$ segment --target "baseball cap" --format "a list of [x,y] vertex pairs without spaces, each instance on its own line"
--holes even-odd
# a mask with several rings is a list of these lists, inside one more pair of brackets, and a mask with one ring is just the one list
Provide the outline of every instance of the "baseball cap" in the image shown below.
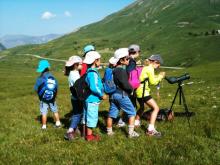
[[140,50],[140,46],[136,44],[131,44],[133,45],[130,45],[128,49],[129,49],[129,53],[133,53],[141,51]]
[[88,53],[90,51],[95,51],[95,47],[92,45],[86,45],[83,49],[83,54],[84,52],[83,57],[87,54],[85,53]]
[[109,59],[109,63],[113,65],[116,65],[118,61],[116,61],[118,60],[113,57],[112,57]]
[[86,54],[85,58],[83,62],[83,63],[90,64],[91,64],[97,59],[101,58],[101,55],[96,51],[91,51],[87,53]]
[[157,61],[161,63],[159,64],[163,64],[163,60],[159,54],[155,54],[157,55],[152,55],[147,59],[153,61]]
[[129,56],[128,48],[121,48],[117,49],[114,53],[114,56],[111,60],[111,62],[115,63],[113,64],[117,64],[117,63],[120,59],[124,57]]
[[76,63],[82,63],[82,59],[78,56],[71,56],[67,62],[66,60],[66,65],[64,65],[68,67],[71,66]]
[[46,60],[40,60],[38,66],[37,70],[35,71],[38,72],[43,72],[45,69],[50,67],[50,65],[48,61]]

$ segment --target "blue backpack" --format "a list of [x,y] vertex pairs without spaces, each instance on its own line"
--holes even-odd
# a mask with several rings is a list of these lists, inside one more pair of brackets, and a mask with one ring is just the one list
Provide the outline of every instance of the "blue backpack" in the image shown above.
[[113,69],[109,68],[106,68],[103,79],[103,83],[104,91],[106,94],[111,94],[115,92],[117,88],[117,87],[114,82],[113,73]]
[[56,79],[52,76],[48,76],[50,77],[44,77],[43,79],[43,83],[39,86],[38,91],[38,95],[40,100],[45,102],[50,103],[55,101],[55,99],[57,92],[57,87],[58,87]]

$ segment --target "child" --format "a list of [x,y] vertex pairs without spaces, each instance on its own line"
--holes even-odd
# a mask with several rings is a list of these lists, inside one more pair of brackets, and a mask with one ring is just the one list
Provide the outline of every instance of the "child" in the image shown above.
[[105,99],[106,99],[106,95],[104,95],[102,81],[97,69],[100,65],[100,60],[101,56],[98,52],[94,51],[91,51],[87,53],[85,58],[83,62],[87,64],[88,68],[87,71],[86,82],[88,85],[91,91],[91,93],[85,101],[84,104],[84,109],[83,116],[84,122],[86,126],[86,135],[85,139],[88,141],[99,141],[100,139],[101,138],[97,135],[94,135],[93,132],[93,127],[94,129],[97,125],[98,119],[98,112],[100,101],[100,100]]
[[[46,60],[41,60],[36,71],[42,74],[37,78],[36,83],[34,87],[35,90],[38,94],[40,101],[40,110],[42,117],[42,129],[46,129],[46,125],[47,119],[48,107],[54,113],[55,121],[56,121],[55,126],[57,127],[61,127],[61,125],[58,112],[56,101],[55,102],[57,91],[57,81],[52,75],[49,71],[50,65],[48,61]],[[51,89],[54,87],[54,90]]]
[[161,59],[160,55],[153,55],[147,59],[149,60],[145,63],[149,66],[145,66],[142,71],[139,79],[142,82],[147,79],[149,80],[142,83],[141,83],[140,87],[137,88],[136,92],[139,104],[140,104],[140,108],[137,113],[136,118],[137,121],[138,119],[140,124],[140,118],[142,115],[144,111],[144,103],[146,103],[153,111],[151,115],[150,122],[146,132],[147,135],[152,136],[160,137],[161,135],[161,133],[156,130],[154,125],[155,125],[156,118],[159,111],[159,108],[157,104],[153,98],[151,97],[150,92],[149,84],[153,85],[157,85],[165,76],[165,72],[159,72],[161,73],[157,76],[155,76],[154,70],[160,67],[160,63],[161,65],[163,62],[162,57]]
[[[84,52],[83,57],[85,57],[87,53],[91,51],[95,51],[95,47],[92,45],[86,45],[83,49],[83,54]],[[82,76],[86,73],[87,69],[87,64],[86,63],[82,63],[82,68],[80,74],[80,76]]]
[[64,137],[66,140],[70,140],[74,139],[78,124],[79,124],[81,119],[83,110],[82,105],[82,104],[77,98],[75,95],[74,91],[73,86],[76,80],[80,78],[79,69],[80,71],[81,67],[82,59],[78,56],[73,56],[69,58],[69,59],[66,63],[66,70],[67,72],[69,85],[71,93],[71,100],[73,112],[69,129],[68,128],[66,135],[65,133]]
[[131,86],[128,81],[128,77],[127,73],[125,69],[129,62],[129,55],[128,48],[121,48],[117,50],[116,50],[114,54],[115,61],[117,62],[117,65],[113,72],[114,80],[115,85],[116,83],[117,88],[116,92],[113,93],[110,97],[111,101],[110,103],[109,114],[107,120],[107,134],[109,135],[113,135],[114,133],[112,129],[112,118],[115,119],[117,118],[120,109],[121,109],[127,114],[128,118],[128,129],[129,127],[128,133],[128,137],[131,138],[139,137],[139,134],[134,131],[134,121],[136,113],[135,109],[128,96],[128,95],[132,93],[133,90]]

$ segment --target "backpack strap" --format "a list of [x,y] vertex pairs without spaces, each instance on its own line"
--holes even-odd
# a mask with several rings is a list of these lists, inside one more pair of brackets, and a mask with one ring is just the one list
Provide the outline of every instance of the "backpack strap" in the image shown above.
[[146,85],[146,81],[150,80],[149,79],[148,77],[143,81],[140,83],[145,85],[143,87],[142,100],[144,97],[144,96]]

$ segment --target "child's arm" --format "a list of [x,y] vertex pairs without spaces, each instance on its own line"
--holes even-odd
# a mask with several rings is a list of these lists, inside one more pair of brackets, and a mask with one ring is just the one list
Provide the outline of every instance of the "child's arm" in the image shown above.
[[97,73],[95,72],[92,72],[88,73],[87,77],[88,83],[90,87],[91,92],[95,95],[96,95],[101,98],[102,98],[104,94],[102,90],[101,90],[99,86],[98,81],[99,78]]

